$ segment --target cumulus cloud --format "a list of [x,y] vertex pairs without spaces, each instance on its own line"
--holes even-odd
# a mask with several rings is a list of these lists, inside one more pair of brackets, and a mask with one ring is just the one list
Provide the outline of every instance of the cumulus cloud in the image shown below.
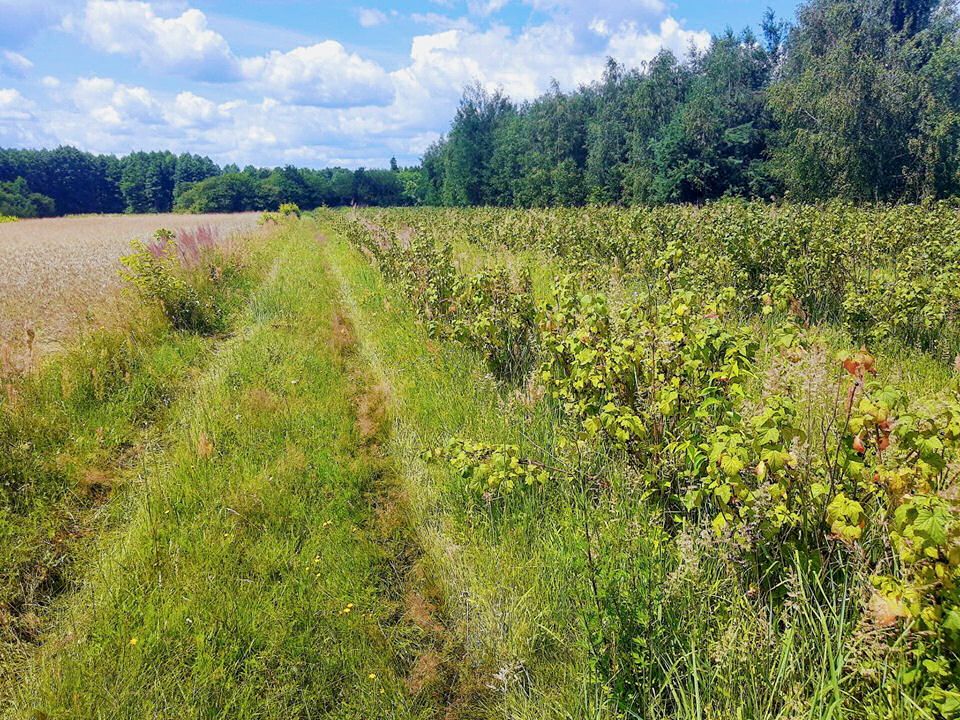
[[55,145],[58,141],[55,135],[48,132],[41,122],[42,113],[36,104],[16,89],[0,88],[0,147],[38,147]]
[[116,83],[111,79],[97,77],[79,78],[73,89],[72,98],[77,108],[97,123],[119,129],[130,130],[134,124],[157,125],[163,122],[164,114],[163,107],[146,88]]
[[209,28],[206,16],[201,11],[191,8],[176,17],[166,18],[159,16],[149,3],[129,0],[89,0],[82,22],[82,31],[92,46],[106,52],[137,57],[144,66],[154,70],[174,73],[195,79],[217,81],[237,79],[239,65],[224,37]]
[[[299,47],[239,58],[218,31],[226,27],[180,0],[148,3],[129,0],[86,0],[75,15],[74,30],[97,50],[135,59],[158,73],[224,83],[214,89],[193,82],[169,92],[141,81],[136,85],[96,76],[60,81],[48,75],[39,56],[36,82],[42,111],[15,90],[0,90],[0,141],[15,131],[14,141],[23,145],[26,131],[99,152],[125,152],[142,147],[206,153],[221,163],[382,165],[393,154],[406,163],[419,155],[447,129],[464,87],[476,80],[489,89],[501,88],[516,100],[530,100],[548,89],[553,78],[566,90],[600,78],[608,55],[632,66],[651,59],[663,46],[679,53],[709,44],[709,34],[688,29],[665,13],[663,0],[519,0],[539,12],[527,26],[509,26],[497,20],[505,0],[433,0],[448,11],[409,16],[430,29],[410,40],[409,53],[389,70],[366,55],[333,40],[316,43],[304,37],[258,47]],[[356,8],[359,24],[371,28],[396,14]],[[471,8],[454,18],[451,8]]]
[[688,31],[672,18],[666,18],[656,30],[642,28],[633,23],[621,23],[613,29],[605,24],[595,28],[604,38],[603,47],[594,53],[585,54],[579,51],[576,31],[566,24],[546,23],[515,33],[504,25],[495,25],[484,31],[452,30],[419,36],[413,39],[409,65],[393,74],[399,98],[416,98],[415,105],[424,102],[436,111],[436,101],[456,100],[464,86],[476,79],[490,90],[501,88],[517,101],[533,99],[548,89],[550,82],[556,79],[562,87],[573,88],[600,78],[608,55],[633,67],[652,59],[662,47],[682,54],[691,46],[706,47],[710,40],[709,33]]
[[176,97],[170,109],[166,114],[172,124],[179,127],[211,127],[215,125],[224,117],[217,105],[208,99],[197,95],[191,92],[181,92]]
[[241,62],[243,76],[265,92],[289,103],[321,107],[374,106],[389,104],[393,98],[393,87],[385,70],[377,64],[348,51],[337,41],[327,41],[306,47],[300,47],[285,53],[275,51],[264,57],[246,59]]
[[630,23],[623,25],[615,32],[610,34],[608,47],[610,55],[629,66],[638,66],[649,60],[661,49],[668,49],[681,56],[690,49],[705,50],[711,42],[711,34],[705,31],[693,31],[685,29],[672,16],[661,21],[658,32],[639,30],[636,25]]

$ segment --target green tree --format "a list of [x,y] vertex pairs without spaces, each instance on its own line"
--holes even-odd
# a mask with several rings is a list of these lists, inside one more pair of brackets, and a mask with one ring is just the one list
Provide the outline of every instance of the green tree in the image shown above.
[[787,41],[783,77],[771,90],[771,107],[782,128],[776,150],[777,169],[792,194],[799,199],[842,197],[857,200],[890,199],[942,194],[955,188],[957,102],[955,93],[957,72],[956,41],[958,26],[956,8],[951,2],[940,5],[934,0],[809,0],[799,9],[798,20]]
[[0,182],[0,216],[8,216],[26,218],[48,217],[55,214],[55,205],[53,199],[38,193],[32,193],[25,180],[21,177],[11,182]]
[[491,161],[495,150],[495,139],[497,127],[516,112],[514,106],[501,92],[488,93],[478,83],[466,89],[461,101],[445,146],[442,196],[445,204],[456,206],[480,205],[494,202],[490,184]]
[[762,196],[775,192],[776,187],[772,179],[766,156],[769,136],[773,128],[765,106],[765,92],[773,66],[771,56],[748,30],[737,36],[729,31],[722,36],[714,38],[709,49],[693,58],[692,78],[683,101],[652,145],[653,176],[647,200],[655,202],[698,202],[727,195]]

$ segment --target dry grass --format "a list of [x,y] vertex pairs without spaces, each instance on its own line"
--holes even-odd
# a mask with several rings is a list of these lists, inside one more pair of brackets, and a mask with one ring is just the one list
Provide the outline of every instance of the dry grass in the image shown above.
[[31,356],[59,348],[80,324],[88,321],[115,296],[120,283],[118,259],[128,251],[132,240],[138,238],[147,239],[159,228],[177,230],[209,225],[223,238],[255,230],[259,213],[228,215],[169,215],[91,216],[22,221],[0,225],[0,348],[6,347],[7,362],[23,365]]

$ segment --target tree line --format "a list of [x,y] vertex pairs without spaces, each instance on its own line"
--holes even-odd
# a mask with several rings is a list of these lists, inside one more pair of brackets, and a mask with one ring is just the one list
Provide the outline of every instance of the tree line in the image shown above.
[[708,48],[683,58],[664,50],[642,68],[630,69],[610,60],[601,81],[564,93],[557,87],[532,102],[516,104],[500,92],[485,92],[478,84],[465,92],[448,135],[430,148],[423,159],[424,202],[442,205],[544,206],[548,205],[697,203],[724,196],[794,199],[805,202],[837,197],[854,201],[911,201],[960,195],[960,23],[956,2],[929,0],[810,0],[800,6],[794,24],[782,23],[768,10],[759,31],[727,32],[713,38]]
[[122,158],[86,153],[69,146],[50,150],[26,150],[0,149],[0,215],[27,217],[95,213],[229,212],[275,210],[283,203],[295,203],[302,207],[339,206],[352,204],[393,206],[411,204],[421,175],[417,169],[402,169],[393,161],[389,170],[351,170],[339,168],[315,170],[286,167],[268,169],[230,165],[221,168],[208,157],[167,152],[136,152]]

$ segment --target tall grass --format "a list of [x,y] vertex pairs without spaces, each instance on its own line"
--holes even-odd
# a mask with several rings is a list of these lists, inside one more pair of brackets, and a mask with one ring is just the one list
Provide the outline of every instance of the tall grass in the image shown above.
[[[130,295],[116,297],[112,307],[97,309],[98,326],[86,329],[62,353],[23,366],[6,361],[0,373],[0,587],[0,683],[15,682],[23,659],[42,638],[52,604],[76,582],[76,559],[84,554],[85,540],[106,523],[112,507],[106,502],[129,486],[141,457],[157,443],[175,398],[188,391],[197,371],[212,357],[213,341],[177,330],[159,308]],[[234,315],[243,285],[239,282],[216,298],[226,322]],[[256,263],[244,252],[246,284],[258,274]],[[204,272],[198,266],[177,272]],[[27,345],[32,349],[33,334],[29,331]],[[240,259],[239,248],[231,256]]]
[[126,521],[100,541],[81,584],[59,610],[59,618],[14,697],[11,717],[291,718],[432,717],[428,699],[411,695],[405,683],[405,658],[415,656],[416,633],[403,629],[395,595],[385,588],[395,581],[372,507],[381,498],[384,466],[357,420],[356,398],[364,382],[333,339],[337,292],[325,275],[320,252],[304,227],[291,227],[269,249],[276,263],[240,320],[236,336],[226,342],[197,383],[196,394],[172,407],[173,422],[161,448],[142,459],[136,487],[122,506]]

